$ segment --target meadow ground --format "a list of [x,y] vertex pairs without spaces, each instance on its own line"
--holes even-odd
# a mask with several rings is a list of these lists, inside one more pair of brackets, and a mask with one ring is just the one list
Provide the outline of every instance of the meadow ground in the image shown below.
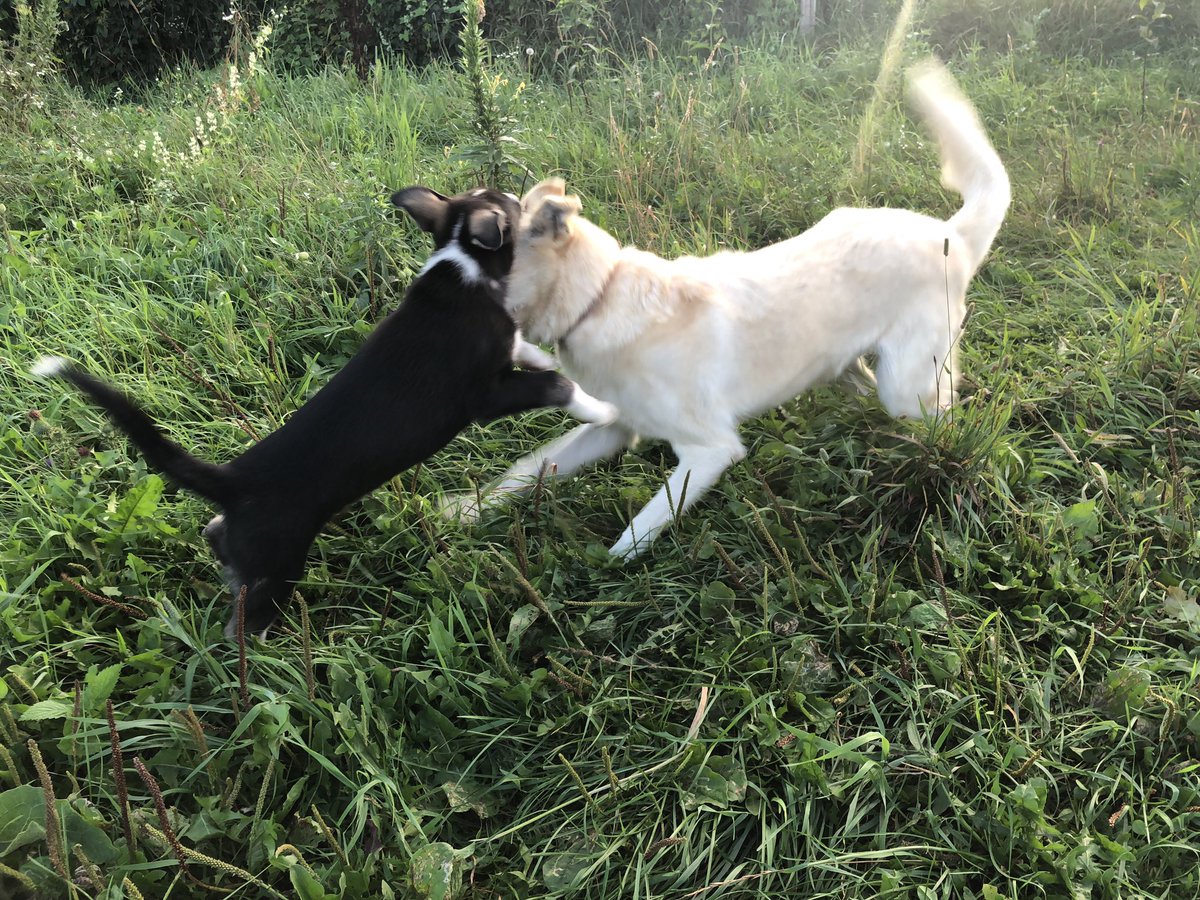
[[[674,461],[654,443],[462,529],[437,518],[438,495],[495,477],[510,459],[569,426],[553,411],[468,431],[445,452],[346,511],[318,541],[283,635],[239,649],[220,638],[227,607],[220,576],[199,533],[210,508],[164,484],[85,401],[25,373],[40,353],[66,353],[135,394],[177,440],[220,461],[278,425],[352,355],[374,323],[395,305],[428,250],[426,237],[385,207],[386,190],[419,181],[449,193],[475,184],[481,167],[498,166],[503,189],[519,190],[524,176],[565,175],[591,217],[623,239],[668,255],[758,246],[801,230],[837,204],[888,204],[948,215],[932,149],[891,88],[872,108],[880,48],[775,49],[608,63],[559,84],[500,59],[491,98],[505,115],[480,139],[467,84],[454,70],[378,66],[365,78],[216,72],[173,74],[143,96],[82,97],[49,81],[0,136],[0,854],[0,896],[199,897],[208,883],[245,897],[930,898],[1183,898],[1200,896],[1195,836],[1200,820],[1200,536],[1195,505],[1200,452],[1200,60],[1183,56],[1093,63],[1048,60],[1026,47],[951,61],[1013,176],[1014,208],[970,294],[963,404],[940,426],[889,422],[875,401],[824,388],[744,427],[749,456],[642,561],[621,568],[603,552]],[[114,778],[108,702],[124,761]],[[58,797],[48,835],[43,784]]]

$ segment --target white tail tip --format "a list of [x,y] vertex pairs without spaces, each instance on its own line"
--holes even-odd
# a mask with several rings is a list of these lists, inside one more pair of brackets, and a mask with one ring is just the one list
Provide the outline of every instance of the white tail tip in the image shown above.
[[64,357],[58,356],[43,356],[31,367],[31,372],[34,376],[46,378],[58,376],[68,365],[68,361]]

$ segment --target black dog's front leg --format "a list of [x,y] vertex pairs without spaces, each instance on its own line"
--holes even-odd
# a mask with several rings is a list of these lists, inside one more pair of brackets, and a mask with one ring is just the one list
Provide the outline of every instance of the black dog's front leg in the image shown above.
[[572,381],[555,372],[545,371],[530,372],[513,370],[505,372],[493,383],[491,391],[478,404],[474,419],[484,422],[525,411],[546,407],[560,407],[582,421],[606,424],[615,420],[618,412],[613,405],[593,398]]
[[533,372],[513,370],[505,372],[494,381],[488,394],[478,401],[475,417],[476,421],[487,422],[506,416],[543,407],[562,407],[570,403],[575,387],[574,383],[556,372],[544,371]]

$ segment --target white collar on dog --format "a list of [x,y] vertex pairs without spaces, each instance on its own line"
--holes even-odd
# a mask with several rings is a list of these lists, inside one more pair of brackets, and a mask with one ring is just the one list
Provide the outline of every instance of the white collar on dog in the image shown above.
[[555,345],[564,345],[569,336],[587,319],[598,309],[606,295],[614,274],[618,266],[614,265],[610,270],[599,290],[582,313],[555,341]]
[[464,281],[469,284],[479,281],[482,276],[482,270],[478,263],[456,243],[450,243],[430,256],[426,263],[420,271],[418,277],[423,276],[437,265],[443,262],[451,262],[457,266]]
[[454,225],[450,242],[430,256],[417,277],[424,275],[441,262],[453,262],[459,269],[464,283],[471,284],[479,281],[483,278],[483,273],[479,263],[466,252],[458,242],[462,226],[461,220]]

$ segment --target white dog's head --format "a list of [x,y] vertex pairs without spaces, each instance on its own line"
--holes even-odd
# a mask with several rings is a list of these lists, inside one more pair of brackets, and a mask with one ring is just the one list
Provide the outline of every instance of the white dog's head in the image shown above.
[[515,252],[505,304],[510,314],[532,340],[550,343],[558,341],[586,312],[602,289],[620,248],[617,240],[579,215],[582,205],[578,196],[566,195],[563,179],[551,178],[539,183],[521,199],[522,216],[515,238]]

